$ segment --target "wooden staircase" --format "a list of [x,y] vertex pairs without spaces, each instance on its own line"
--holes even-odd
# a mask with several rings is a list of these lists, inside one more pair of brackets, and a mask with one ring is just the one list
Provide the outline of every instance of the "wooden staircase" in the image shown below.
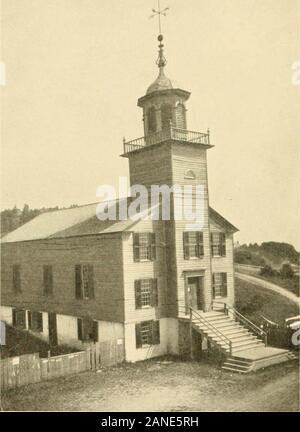
[[196,311],[190,308],[190,322],[193,329],[198,332],[212,344],[226,355],[226,359],[222,366],[222,370],[230,372],[248,373],[255,370],[269,366],[273,364],[280,363],[297,358],[295,355],[287,350],[271,347],[267,347],[267,334],[260,328],[246,318],[233,308],[223,304],[223,306],[209,312]]
[[203,335],[212,343],[226,354],[231,355],[235,355],[240,351],[247,349],[261,347],[265,346],[263,341],[256,336],[232,317],[222,312],[217,312],[213,311],[211,312],[198,312],[193,314],[192,323],[194,329]]

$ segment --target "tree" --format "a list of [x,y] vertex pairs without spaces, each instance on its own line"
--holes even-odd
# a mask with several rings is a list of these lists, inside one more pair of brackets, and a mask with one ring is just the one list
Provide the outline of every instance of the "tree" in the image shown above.
[[283,263],[280,270],[280,274],[282,278],[291,279],[294,277],[294,271],[293,269],[289,263]]

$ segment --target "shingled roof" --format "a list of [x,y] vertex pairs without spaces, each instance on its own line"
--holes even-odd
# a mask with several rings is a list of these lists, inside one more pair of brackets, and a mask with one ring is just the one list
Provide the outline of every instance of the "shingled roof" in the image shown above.
[[[142,220],[145,215],[142,214],[136,221],[130,219],[126,220],[107,220],[103,221],[99,220],[96,214],[98,203],[93,203],[72,208],[46,212],[39,215],[27,223],[6,235],[1,239],[1,243],[19,242],[53,238],[62,238],[86,235],[95,235],[113,233],[119,232],[132,231],[135,224]],[[235,227],[218,213],[214,209],[210,208],[208,217],[227,232],[235,232],[239,230]],[[120,200],[104,203],[109,206],[115,204],[118,206],[122,200]],[[123,200],[128,200],[126,197]]]

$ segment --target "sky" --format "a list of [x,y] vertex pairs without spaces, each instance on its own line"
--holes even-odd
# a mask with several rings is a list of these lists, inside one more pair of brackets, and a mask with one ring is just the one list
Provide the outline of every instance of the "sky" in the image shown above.
[[[143,135],[142,114],[136,103],[157,76],[157,21],[149,18],[152,8],[157,6],[156,0],[1,0],[1,59],[6,68],[6,85],[1,88],[1,208],[23,207],[25,202],[32,208],[83,204],[97,201],[96,188],[103,184],[118,185],[118,176],[128,176],[128,160],[121,157],[123,135],[129,140]],[[240,242],[282,241],[291,243],[300,250],[299,201],[300,169],[300,86],[292,85],[292,64],[300,58],[300,0],[161,0],[162,7],[170,7],[167,17],[163,19],[163,30],[167,62],[166,75],[192,94],[187,106],[188,129],[205,132],[209,126],[214,149],[209,150],[208,161],[210,204],[241,230],[235,237]]]

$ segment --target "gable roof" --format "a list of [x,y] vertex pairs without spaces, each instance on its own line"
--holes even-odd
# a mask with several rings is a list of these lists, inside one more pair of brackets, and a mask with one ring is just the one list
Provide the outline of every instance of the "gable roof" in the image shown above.
[[[13,231],[7,234],[1,239],[1,243],[6,243],[17,242],[55,238],[62,238],[87,235],[95,235],[131,231],[135,225],[151,212],[152,208],[143,214],[140,214],[138,218],[134,221],[132,219],[122,220],[99,220],[96,213],[99,202],[66,209],[46,212],[39,215],[30,221]],[[210,207],[208,216],[226,231],[231,232],[235,232],[239,230],[214,210]],[[126,198],[115,201],[100,203],[109,206],[116,205],[118,215],[118,207],[120,203],[126,200],[128,205],[130,198]]]

